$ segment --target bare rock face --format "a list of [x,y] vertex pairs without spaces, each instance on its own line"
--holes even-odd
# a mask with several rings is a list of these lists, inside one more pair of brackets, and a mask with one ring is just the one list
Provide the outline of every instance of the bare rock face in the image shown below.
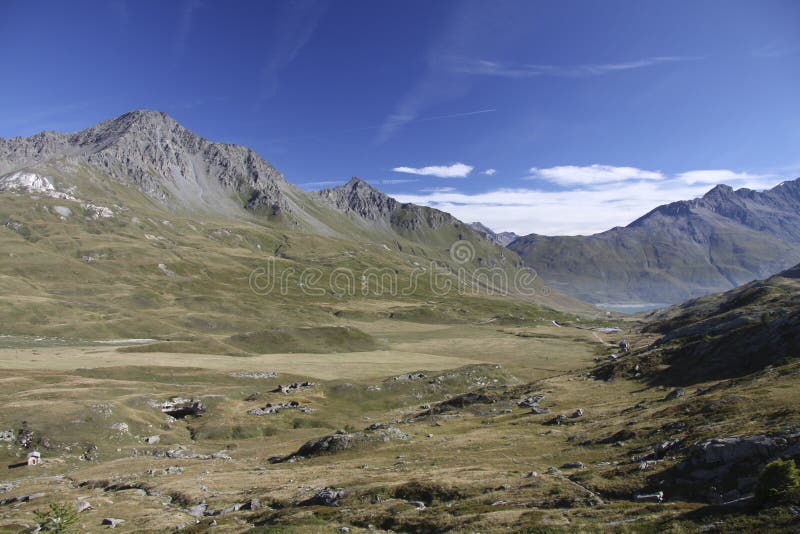
[[437,229],[445,225],[458,222],[455,218],[447,213],[430,208],[407,203],[403,204],[374,188],[359,178],[354,177],[346,184],[338,187],[320,190],[316,195],[330,206],[340,211],[353,214],[368,221],[385,223],[396,229],[413,231],[425,228]]
[[45,132],[26,138],[0,139],[0,174],[48,162],[64,166],[71,164],[87,164],[123,183],[131,183],[151,197],[185,206],[213,205],[219,195],[239,195],[248,209],[265,211],[269,214],[277,214],[289,209],[290,203],[285,193],[293,188],[276,169],[250,149],[242,146],[211,142],[186,129],[164,113],[153,111],[133,111],[73,134]]
[[320,190],[318,194],[322,199],[341,211],[353,213],[365,219],[376,221],[387,217],[401,204],[394,199],[372,187],[354,176],[347,184],[333,188]]

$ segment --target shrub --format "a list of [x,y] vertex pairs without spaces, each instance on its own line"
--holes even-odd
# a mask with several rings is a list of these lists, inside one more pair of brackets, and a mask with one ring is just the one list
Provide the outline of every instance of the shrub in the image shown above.
[[461,489],[448,485],[433,482],[413,480],[395,488],[393,492],[395,497],[406,500],[421,501],[429,506],[436,502],[446,502],[461,499],[467,496]]
[[65,534],[77,531],[77,525],[79,521],[78,515],[70,505],[66,504],[51,503],[48,510],[35,513],[41,532]]
[[758,502],[762,504],[768,503],[781,504],[800,502],[800,473],[794,461],[790,460],[775,460],[767,465],[760,475],[755,491],[755,496]]

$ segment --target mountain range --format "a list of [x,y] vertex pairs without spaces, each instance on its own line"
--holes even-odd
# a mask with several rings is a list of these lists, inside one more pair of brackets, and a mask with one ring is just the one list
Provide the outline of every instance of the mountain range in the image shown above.
[[658,207],[628,225],[590,236],[545,236],[533,234],[516,239],[507,246],[516,253],[546,281],[563,292],[592,303],[634,304],[651,303],[671,304],[709,293],[727,290],[756,279],[764,278],[796,264],[800,259],[800,179],[784,182],[770,190],[762,192],[746,189],[734,190],[726,185],[717,185],[701,198],[675,202]]
[[319,250],[331,248],[335,242],[370,243],[382,249],[381,267],[418,266],[433,262],[452,273],[463,267],[449,252],[452,244],[462,241],[470,243],[469,268],[500,267],[510,276],[524,265],[538,272],[537,287],[552,286],[557,291],[538,291],[535,302],[560,309],[592,309],[577,300],[598,304],[671,304],[768,276],[800,261],[800,180],[788,181],[765,193],[719,185],[700,198],[658,207],[627,226],[588,236],[518,236],[510,232],[496,233],[477,221],[467,224],[442,211],[395,200],[357,177],[340,186],[311,193],[293,185],[272,165],[247,147],[209,141],[191,132],[163,112],[133,111],[75,133],[44,132],[30,137],[0,139],[0,192],[5,191],[0,213],[5,228],[28,234],[30,243],[48,221],[31,219],[31,212],[19,213],[24,203],[10,198],[21,193],[80,204],[80,211],[67,205],[35,205],[66,221],[60,213],[79,211],[94,224],[103,219],[120,223],[127,218],[141,224],[181,216],[196,221],[216,220],[223,227],[233,222],[259,228],[276,240],[271,249],[287,253],[286,242],[311,241],[313,236],[329,239]]
[[[529,275],[524,293],[511,283],[499,288],[497,279],[472,277],[479,269],[492,268],[502,273],[501,279],[512,281],[523,266],[518,255],[448,214],[435,209],[398,202],[356,177],[336,188],[310,193],[293,185],[269,163],[247,147],[211,142],[193,133],[162,112],[134,111],[72,134],[45,132],[26,138],[0,139],[0,234],[4,253],[0,258],[0,313],[7,333],[102,338],[151,338],[179,340],[195,351],[238,352],[237,334],[273,328],[336,323],[345,317],[407,317],[428,321],[469,321],[511,316],[532,317],[564,310],[595,313],[593,307],[551,289]],[[267,269],[279,287],[267,295],[253,288],[253,276]]]

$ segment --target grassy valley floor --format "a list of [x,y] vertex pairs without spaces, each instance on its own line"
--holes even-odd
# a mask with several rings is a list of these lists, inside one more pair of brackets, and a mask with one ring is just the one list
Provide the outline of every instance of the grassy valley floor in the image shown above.
[[[0,532],[18,532],[36,524],[35,514],[54,502],[73,507],[84,500],[92,506],[78,515],[80,531],[101,531],[103,518],[123,519],[115,529],[124,532],[325,532],[383,530],[402,532],[504,532],[509,531],[662,532],[790,530],[795,518],[785,507],[765,512],[709,506],[695,495],[668,487],[679,459],[671,453],[644,467],[638,459],[666,439],[679,438],[688,443],[709,437],[780,431],[797,424],[797,413],[790,408],[800,372],[798,364],[761,372],[738,380],[699,384],[678,397],[665,401],[671,390],[632,379],[598,380],[590,376],[596,357],[605,360],[622,338],[642,347],[652,339],[623,325],[623,333],[601,333],[580,324],[560,327],[544,321],[530,324],[432,324],[385,319],[370,321],[340,321],[337,327],[358,329],[381,345],[377,350],[334,353],[280,353],[242,356],[144,350],[148,346],[47,346],[47,340],[0,350],[0,430],[14,431],[14,441],[0,442],[0,461],[7,467],[24,461],[26,452],[37,448],[44,458],[41,466],[5,468],[0,473]],[[175,396],[201,400],[204,410],[197,416],[171,418],[161,412],[159,404]],[[324,487],[344,490],[332,507],[312,498]],[[633,496],[666,488],[664,503],[634,502]],[[295,401],[300,407],[254,416],[248,410]],[[538,415],[517,403],[530,395],[543,395]],[[308,441],[335,436],[302,455],[292,455]],[[275,391],[279,384],[314,382],[289,394]],[[17,439],[30,431],[27,449]],[[567,418],[550,425],[558,413]]]

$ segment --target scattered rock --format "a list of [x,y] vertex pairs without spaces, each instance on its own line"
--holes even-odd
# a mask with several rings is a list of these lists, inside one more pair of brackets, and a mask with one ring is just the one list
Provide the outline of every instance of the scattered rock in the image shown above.
[[116,423],[111,425],[112,430],[114,430],[119,433],[124,434],[130,433],[129,432],[129,428],[127,424],[127,423],[122,422],[120,423]]
[[268,403],[264,407],[248,410],[247,414],[262,416],[260,415],[275,414],[287,409],[296,409],[304,413],[311,413],[313,410],[307,406],[303,405],[297,401],[293,401],[277,404]]
[[346,493],[343,489],[326,487],[317,491],[314,496],[298,503],[298,506],[313,506],[317,505],[328,506],[339,506],[340,499],[345,498]]
[[519,401],[518,401],[517,405],[521,407],[530,407],[532,408],[539,404],[545,397],[544,395],[537,394],[535,395],[531,395],[527,396]]
[[306,381],[302,382],[297,382],[287,385],[278,385],[274,392],[284,393],[284,394],[296,392],[305,389],[315,387],[317,383]]
[[409,373],[393,377],[389,380],[396,381],[412,381],[426,378],[428,376],[422,372],[412,372],[414,373]]
[[83,209],[86,211],[87,217],[93,220],[98,220],[104,218],[109,218],[113,217],[114,213],[112,210],[106,207],[96,205],[90,202],[82,204]]
[[557,426],[566,423],[567,419],[567,418],[564,414],[560,414],[558,415],[557,415],[553,418],[545,422],[544,424],[550,426]]
[[569,462],[565,463],[560,467],[563,469],[580,469],[584,468],[584,464],[582,462],[578,461],[572,461],[574,462]]
[[633,498],[637,502],[655,502],[659,503],[663,502],[664,495],[662,491],[659,491],[652,494],[638,494]]
[[420,501],[404,501],[409,505],[413,506],[419,510],[423,510],[427,508],[424,502]]
[[65,219],[70,217],[72,214],[72,210],[69,208],[65,206],[55,206],[53,209],[58,215]]
[[75,509],[76,513],[81,513],[92,508],[90,503],[86,501],[81,501],[76,502]]
[[104,518],[101,523],[101,525],[109,526],[109,527],[113,529],[117,527],[119,525],[125,522],[126,521],[122,519],[110,518]]
[[269,379],[278,377],[277,373],[271,372],[239,372],[232,375],[233,377],[242,378],[265,379]]
[[160,436],[158,435],[152,435],[154,436],[149,436],[144,438],[144,442],[147,444],[151,445],[158,444],[160,441]]
[[187,512],[190,515],[194,517],[204,517],[207,507],[207,503],[201,503],[188,509]]
[[671,391],[665,396],[664,400],[667,401],[676,399],[685,396],[685,392],[683,388],[676,388]]
[[169,269],[166,264],[162,263],[158,264],[158,269],[165,275],[169,277],[173,277],[177,276],[175,272]]
[[14,442],[15,438],[15,435],[13,430],[3,430],[5,431],[0,431],[0,441],[7,442]]
[[584,413],[583,409],[580,408],[573,412],[570,417],[573,418],[579,418],[583,416],[585,414]]

